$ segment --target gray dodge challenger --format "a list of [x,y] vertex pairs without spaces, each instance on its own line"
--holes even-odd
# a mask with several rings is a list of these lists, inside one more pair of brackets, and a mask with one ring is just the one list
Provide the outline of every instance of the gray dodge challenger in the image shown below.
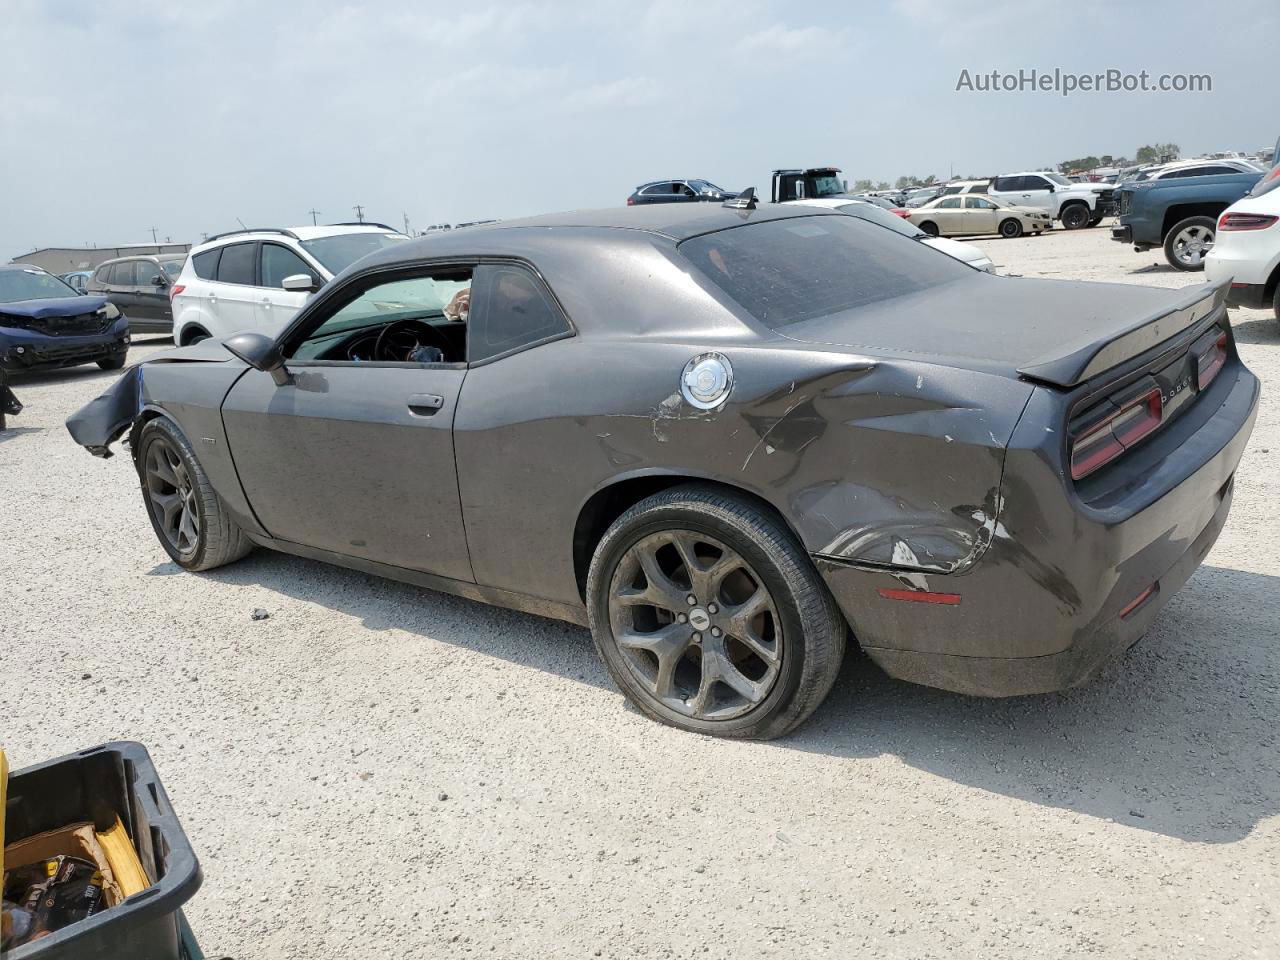
[[891,676],[969,694],[1008,697],[1077,685],[1140,638],[1212,546],[1228,515],[1235,471],[1254,423],[1260,385],[1238,358],[1220,283],[1177,290],[992,276],[873,223],[818,208],[760,204],[749,196],[723,205],[659,205],[508,221],[409,241],[364,258],[319,290],[277,339],[250,332],[162,354],[135,367],[67,422],[74,439],[100,457],[126,437],[156,537],[175,564],[195,572],[230,563],[259,545],[587,626],[614,681],[648,716],[688,730],[731,737],[779,737],[804,720],[830,691],[850,636]]

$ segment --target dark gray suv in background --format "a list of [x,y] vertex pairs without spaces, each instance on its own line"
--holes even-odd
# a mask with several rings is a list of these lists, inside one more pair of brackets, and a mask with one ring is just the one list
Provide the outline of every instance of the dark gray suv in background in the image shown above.
[[104,296],[128,317],[131,333],[146,332],[171,333],[173,325],[171,298],[172,285],[180,273],[185,259],[184,255],[135,256],[110,260],[97,267],[87,286],[87,293]]

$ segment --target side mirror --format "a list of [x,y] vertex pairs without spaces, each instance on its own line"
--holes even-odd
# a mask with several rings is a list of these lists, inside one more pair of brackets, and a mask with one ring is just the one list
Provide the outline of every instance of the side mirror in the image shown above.
[[289,374],[285,366],[283,357],[275,341],[259,333],[246,332],[234,335],[223,341],[224,347],[233,355],[253,368],[270,374],[277,385],[286,385],[289,381]]
[[293,292],[311,292],[319,288],[318,278],[310,273],[288,275],[281,281],[282,289]]
[[1055,192],[1056,187],[1052,184],[1048,184],[1047,188],[1049,193],[1051,193]]
[[151,278],[150,283],[155,286],[161,286],[159,287],[167,286],[167,280],[165,276],[157,274]]

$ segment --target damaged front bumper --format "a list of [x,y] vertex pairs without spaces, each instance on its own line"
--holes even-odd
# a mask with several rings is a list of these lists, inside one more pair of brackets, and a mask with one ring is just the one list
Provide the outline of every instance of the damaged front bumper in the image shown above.
[[108,359],[127,352],[131,340],[127,319],[122,315],[107,331],[76,335],[52,335],[21,327],[0,327],[0,367],[10,372],[61,368]]
[[113,455],[109,447],[130,429],[143,406],[142,387],[142,364],[130,368],[104,393],[74,413],[65,423],[74,441],[96,457],[108,458]]

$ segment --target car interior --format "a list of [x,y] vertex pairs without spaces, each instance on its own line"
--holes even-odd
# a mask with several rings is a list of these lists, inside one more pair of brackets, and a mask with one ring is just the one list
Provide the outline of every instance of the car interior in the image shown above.
[[[541,284],[529,271],[515,265],[491,264],[474,269],[452,267],[446,272],[393,279],[367,286],[323,318],[286,353],[297,361],[403,363],[462,363],[484,359],[568,331],[568,325]],[[476,279],[478,322],[472,322],[472,280]]]

